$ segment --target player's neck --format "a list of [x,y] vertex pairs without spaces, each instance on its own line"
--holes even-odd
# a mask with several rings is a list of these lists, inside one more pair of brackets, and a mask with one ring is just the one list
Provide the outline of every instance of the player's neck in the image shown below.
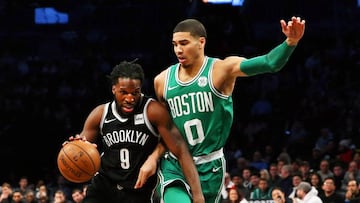
[[196,76],[199,72],[201,68],[203,65],[205,57],[203,56],[201,57],[200,57],[196,60],[193,61],[195,62],[186,67],[181,66],[179,72],[179,79],[184,82],[186,82],[190,80]]

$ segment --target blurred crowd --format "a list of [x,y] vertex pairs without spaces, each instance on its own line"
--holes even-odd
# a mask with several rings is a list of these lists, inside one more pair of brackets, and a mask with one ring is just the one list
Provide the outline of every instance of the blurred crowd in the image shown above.
[[43,179],[39,179],[34,183],[30,182],[29,178],[26,176],[21,176],[17,181],[19,182],[15,183],[4,182],[0,187],[0,193],[1,191],[0,200],[1,203],[81,203],[84,198],[86,194],[87,184],[75,185],[69,185],[62,175],[57,175],[52,181],[44,182],[47,181]]

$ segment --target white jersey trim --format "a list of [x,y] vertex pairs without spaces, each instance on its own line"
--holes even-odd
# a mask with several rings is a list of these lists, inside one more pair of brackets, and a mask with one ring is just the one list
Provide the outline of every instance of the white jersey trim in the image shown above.
[[[220,158],[224,157],[223,148],[219,148],[221,149],[212,152],[206,155],[201,156],[197,156],[193,157],[193,159],[196,165],[201,164],[207,163]],[[170,152],[169,151],[170,156],[176,159],[177,159],[175,155]]]
[[100,126],[99,125],[100,130],[100,134],[103,135],[103,132],[102,131],[105,118],[108,112],[108,109],[110,102],[109,102],[105,104],[104,107],[101,119]]

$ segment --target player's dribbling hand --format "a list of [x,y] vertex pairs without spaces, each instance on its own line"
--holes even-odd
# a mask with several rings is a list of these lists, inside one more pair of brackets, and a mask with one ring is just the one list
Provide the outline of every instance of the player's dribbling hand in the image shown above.
[[287,24],[285,21],[286,20],[281,20],[280,23],[282,28],[282,32],[286,35],[287,39],[286,40],[288,45],[293,46],[293,45],[297,45],[298,41],[303,37],[305,29],[305,20],[301,20],[301,18],[299,17],[295,17],[293,16],[290,21],[289,20]]
[[94,143],[92,143],[86,140],[86,137],[82,136],[81,136],[78,134],[74,135],[76,136],[70,136],[68,140],[63,142],[62,146],[63,146],[72,141],[79,140],[83,140],[81,141],[87,142],[91,144],[97,148],[97,145]]

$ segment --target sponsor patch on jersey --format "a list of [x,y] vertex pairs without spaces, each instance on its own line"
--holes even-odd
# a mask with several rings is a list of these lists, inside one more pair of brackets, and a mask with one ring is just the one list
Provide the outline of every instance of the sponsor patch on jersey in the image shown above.
[[198,81],[198,85],[199,87],[203,87],[207,85],[207,78],[204,76],[203,76],[199,78]]
[[144,124],[144,121],[143,114],[137,114],[135,115],[134,116],[134,123],[135,125]]

